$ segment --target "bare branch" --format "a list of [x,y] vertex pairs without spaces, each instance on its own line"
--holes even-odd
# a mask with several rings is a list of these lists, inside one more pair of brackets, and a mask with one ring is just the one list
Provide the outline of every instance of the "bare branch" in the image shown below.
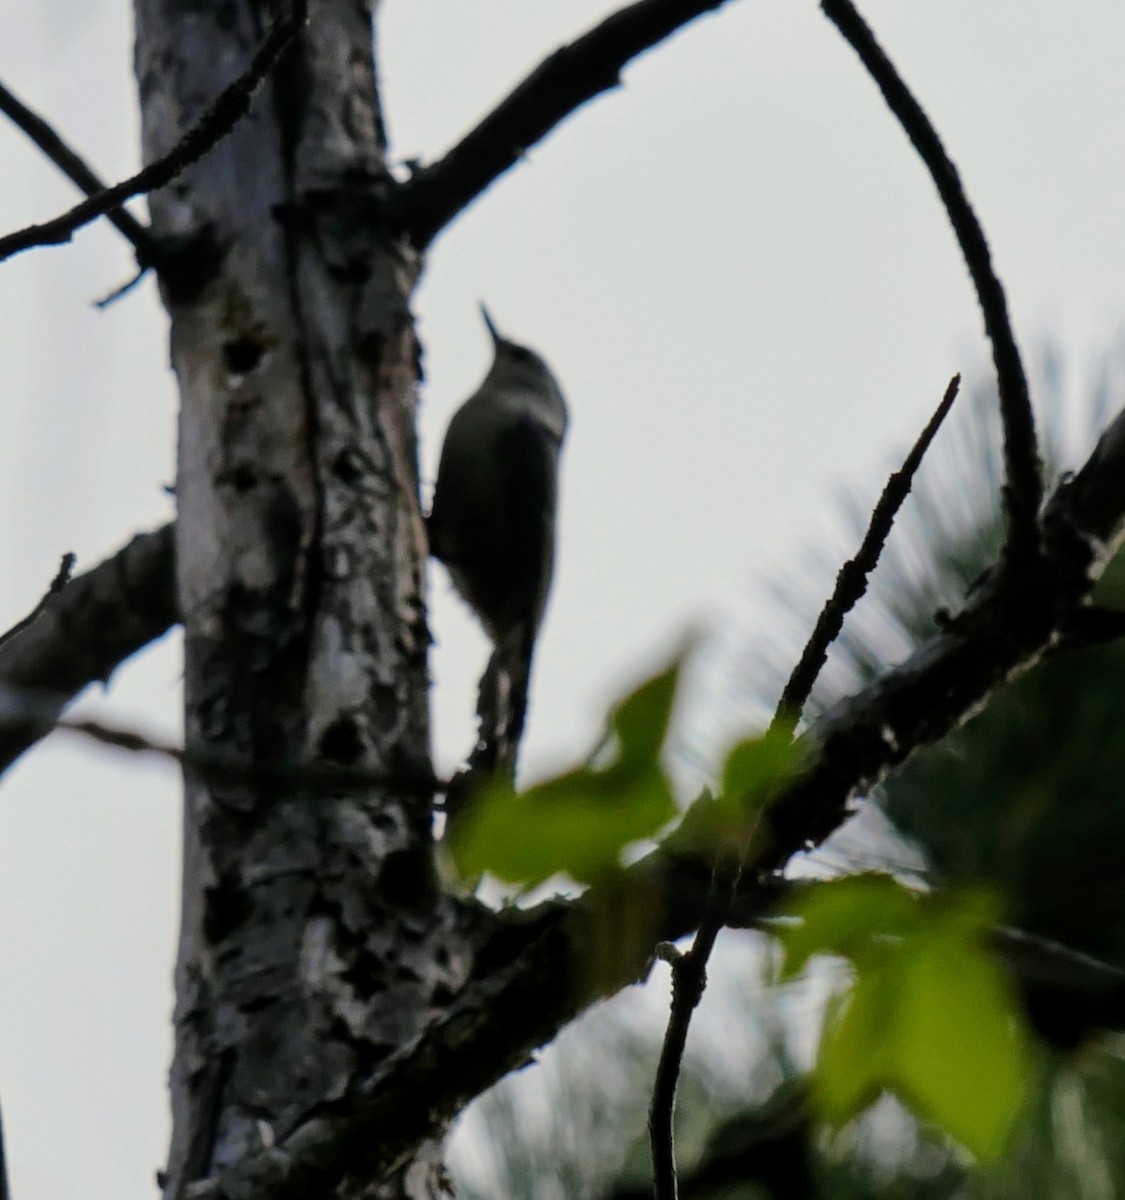
[[849,796],[871,787],[918,748],[938,740],[978,709],[996,687],[1036,664],[1078,620],[1094,584],[1125,535],[1125,411],[1111,423],[1082,469],[1058,487],[1044,511],[1044,554],[1026,574],[1026,587],[1016,591],[1006,586],[1002,572],[994,570],[983,578],[967,608],[907,660],[820,718],[807,737],[818,753],[817,763],[766,811],[748,864],[759,870],[776,870],[807,844],[818,844],[843,821]]
[[[817,1186],[812,1138],[813,1118],[804,1084],[792,1082],[782,1085],[771,1099],[758,1109],[745,1111],[725,1120],[710,1137],[698,1163],[682,1180],[684,1196],[708,1200],[718,1195],[741,1194],[746,1190],[788,1200],[812,1200],[821,1193]],[[644,1187],[619,1187],[601,1200],[650,1200],[652,1189]]]
[[[715,868],[708,904],[690,950],[671,961],[673,991],[670,1012],[655,1079],[649,1117],[655,1200],[675,1200],[678,1194],[674,1137],[674,1113],[676,1092],[692,1018],[705,990],[707,966],[719,932],[728,923],[744,870],[741,861],[730,866],[720,865]],[[956,397],[960,383],[959,374],[951,380],[941,402],[897,472],[890,477],[874,509],[859,551],[839,571],[836,585],[785,688],[770,727],[771,733],[784,727],[791,733],[826,659],[828,649],[840,632],[846,616],[866,591],[868,576],[875,569],[897,514],[910,491],[914,475]]]
[[[248,1156],[222,1175],[188,1185],[186,1200],[294,1200],[313,1194],[330,1194],[342,1175],[375,1180],[392,1172],[419,1143],[438,1132],[472,1098],[531,1059],[536,1048],[552,1040],[562,1026],[599,999],[646,977],[653,962],[636,940],[608,974],[593,974],[589,963],[606,932],[605,909],[595,890],[576,901],[551,900],[530,911],[509,910],[500,916],[467,907],[464,923],[483,922],[491,931],[479,945],[477,972],[447,1010],[413,1041],[381,1063],[359,1093],[307,1121],[275,1145]],[[1091,1014],[1108,1029],[1125,1027],[1125,973],[1066,947],[1010,929],[998,929],[992,936],[992,950],[1013,974],[1028,1003],[1045,994],[1068,1004],[1080,1019]],[[618,899],[632,893],[655,913],[658,935],[673,938],[694,929],[704,911],[704,891],[692,886],[699,872],[658,852],[629,869]],[[739,904],[739,925],[752,925],[791,886],[774,877],[746,881]]]
[[35,694],[14,692],[0,684],[0,729],[6,723],[38,719],[51,725],[55,731],[73,735],[125,753],[146,755],[162,759],[210,783],[271,789],[276,792],[302,791],[325,795],[368,792],[374,788],[392,788],[428,798],[449,791],[450,782],[431,775],[407,775],[401,772],[376,771],[327,763],[288,764],[268,765],[204,755],[136,730],[88,719],[74,720],[57,717],[57,700],[44,701]]
[[676,1200],[679,1194],[675,1153],[674,1115],[678,1083],[692,1018],[706,988],[708,963],[719,933],[725,924],[727,906],[718,905],[719,877],[716,873],[715,882],[691,948],[685,953],[676,955],[671,961],[672,995],[669,1017],[658,1063],[649,1112],[649,1128],[655,1200]]
[[[355,1098],[299,1126],[276,1146],[249,1156],[224,1175],[190,1185],[190,1200],[251,1197],[255,1200],[281,1200],[327,1190],[346,1172],[373,1179],[393,1169],[419,1142],[441,1130],[466,1101],[527,1060],[585,1007],[649,973],[651,940],[633,939],[607,967],[604,954],[607,902],[618,912],[625,894],[640,897],[652,919],[653,940],[681,937],[700,925],[709,892],[707,867],[658,852],[629,868],[610,898],[601,886],[574,902],[553,902],[494,922],[495,933],[479,950],[480,971],[445,1012],[410,1045],[383,1062]],[[1083,470],[1058,488],[1045,510],[1045,556],[1034,564],[1028,590],[1019,596],[986,580],[974,595],[973,606],[899,666],[826,714],[805,738],[816,756],[805,774],[788,786],[766,813],[747,857],[732,922],[751,924],[778,896],[778,869],[795,853],[822,840],[846,818],[848,798],[876,782],[917,748],[936,740],[979,707],[998,684],[1036,663],[1086,598],[1108,557],[1125,535],[1125,411],[1105,432]],[[1003,956],[1034,985],[1033,963],[1046,981],[1090,998],[1090,1013],[1125,1026],[1125,987],[1118,972],[1060,947],[1034,953],[1032,938],[1017,946],[1001,932],[995,941]],[[590,970],[595,957],[604,970]]]
[[106,679],[120,662],[163,633],[178,620],[174,595],[173,528],[170,524],[154,532],[138,535],[117,554],[69,583],[63,590],[50,594],[35,619],[0,646],[0,691],[35,698],[35,707],[0,726],[0,771],[6,769],[16,758],[52,728],[64,706],[88,684]]
[[[990,931],[987,941],[989,951],[1013,981],[1032,1025],[1051,1045],[1071,1052],[1092,1031],[1117,1031],[1125,1024],[1125,970],[1055,941],[1011,927],[998,927]],[[680,1179],[681,1193],[687,1197],[710,1197],[720,1190],[755,1184],[771,1194],[791,1200],[818,1195],[812,1154],[814,1115],[808,1110],[806,1089],[799,1081],[784,1085],[763,1107],[738,1114],[724,1123],[711,1138],[691,1172]],[[646,1200],[654,1194],[651,1187],[631,1187],[614,1190],[604,1200]],[[778,891],[798,892],[808,884],[779,884]]]
[[[48,122],[29,108],[0,82],[0,112],[5,113],[86,196],[91,197],[108,190],[106,185],[87,164],[61,137]],[[159,251],[158,244],[150,229],[123,208],[119,207],[106,213],[108,219],[131,244],[142,268],[156,263]]]
[[997,376],[1000,411],[1004,430],[1005,486],[1009,560],[1022,563],[1037,552],[1039,533],[1038,518],[1043,496],[1042,466],[1026,377],[1010,320],[1004,290],[993,268],[985,234],[967,198],[956,167],[947,154],[934,127],[850,0],[822,0],[821,8],[855,50],[930,173],[953,228],[975,288],[991,344]]
[[29,226],[0,238],[0,262],[32,247],[64,243],[80,228],[117,209],[128,199],[163,187],[225,137],[248,111],[258,87],[276,64],[286,48],[307,21],[307,0],[291,0],[288,14],[279,18],[254,54],[248,69],[225,89],[170,151],[129,178],[97,193],[65,213],[45,223]]
[[69,582],[76,557],[73,553],[67,552],[62,556],[59,569],[43,597],[29,614],[0,636],[0,647],[28,627],[41,615],[52,599]]
[[463,139],[434,164],[419,169],[390,199],[392,216],[418,248],[425,248],[442,229],[572,112],[601,93],[620,85],[620,72],[632,60],[696,18],[721,7],[728,0],[641,0],[615,13],[581,37],[551,54]]
[[771,729],[784,720],[795,726],[823,667],[830,647],[840,633],[846,616],[866,592],[869,575],[874,571],[899,510],[910,492],[914,477],[932,441],[948,414],[958,393],[961,378],[959,374],[952,378],[940,404],[898,471],[891,475],[872,513],[867,530],[855,557],[844,564],[838,574],[834,591],[822,610],[812,634],[784,689]]
[[[994,271],[984,233],[966,197],[955,168],[931,123],[849,0],[822,0],[822,8],[857,52],[929,170],[949,216],[978,295],[997,370],[1006,466],[1005,502],[1008,520],[1007,561],[1024,571],[1039,560],[1039,511],[1042,501],[1042,471],[1028,386],[1009,319],[1004,291]],[[673,962],[673,1000],[649,1115],[656,1200],[674,1200],[677,1194],[673,1134],[675,1090],[691,1018],[705,987],[707,962],[725,917],[717,902],[709,906],[690,951]],[[786,720],[795,723],[847,612],[865,591],[867,575],[876,563],[895,514],[909,490],[911,477],[956,394],[956,381],[898,477],[891,481],[874,513],[859,556],[841,570],[835,591],[786,687],[773,727]],[[799,845],[788,847],[769,866],[778,868]],[[734,867],[731,894],[737,892],[742,863]],[[805,836],[816,839],[816,832],[806,829]]]
[[128,280],[114,288],[107,294],[94,301],[94,307],[100,310],[105,310],[129,293],[142,281],[147,273],[147,266],[141,266],[139,270]]

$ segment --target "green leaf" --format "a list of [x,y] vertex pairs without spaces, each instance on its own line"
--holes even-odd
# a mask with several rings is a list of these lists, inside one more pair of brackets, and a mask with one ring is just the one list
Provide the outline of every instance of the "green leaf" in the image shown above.
[[454,861],[463,878],[473,878],[486,871],[507,882],[533,886],[562,871],[581,883],[591,881],[620,866],[622,850],[631,843],[653,835],[677,813],[667,780],[658,768],[640,769],[615,765],[601,772],[582,768],[547,781],[518,796],[507,784],[491,784],[472,804],[455,831],[451,844]]
[[748,738],[735,744],[727,754],[722,773],[722,795],[739,805],[744,813],[757,813],[774,792],[790,779],[796,771],[801,752],[786,730],[776,730]]
[[904,948],[899,977],[898,1013],[892,1075],[896,1092],[920,1116],[935,1122],[980,1159],[994,1160],[1002,1151],[1029,1087],[1029,1048],[1018,1010],[999,966],[981,949],[945,929],[933,935],[916,937]]
[[922,1119],[934,1122],[981,1160],[995,1159],[1003,1150],[1030,1086],[1031,1058],[1023,1018],[1004,973],[985,951],[981,934],[998,916],[998,907],[990,895],[977,890],[915,898],[887,877],[861,876],[813,886],[794,906],[803,924],[778,933],[786,949],[785,972],[795,973],[817,952],[846,956],[856,969],[852,993],[839,1002],[827,1021],[814,1074],[814,1098],[823,1117],[838,1126],[860,1113],[882,1090],[892,1091]]
[[984,938],[989,928],[999,923],[1003,916],[1003,909],[995,893],[980,887],[966,887],[950,892],[937,892],[921,896],[920,901],[927,922],[935,933],[941,929],[974,945]]
[[775,930],[785,952],[780,974],[782,979],[790,978],[800,973],[813,955],[824,954],[850,958],[859,966],[874,960],[873,952],[889,938],[903,936],[918,916],[918,902],[911,892],[888,875],[871,873],[814,884],[802,888],[795,902],[786,905],[780,915],[800,918],[798,924],[781,927]]
[[685,812],[680,823],[664,842],[665,847],[674,851],[712,858],[722,853],[737,853],[744,846],[764,808],[797,771],[801,753],[786,733],[774,732],[754,736],[737,743],[727,754],[722,773],[722,791],[717,795],[705,791]]
[[850,995],[837,1002],[826,1023],[817,1060],[812,1098],[819,1115],[833,1126],[839,1127],[867,1108],[885,1088],[889,1073],[889,1030],[894,1017],[893,981],[880,968],[874,968],[858,978]]
[[721,847],[727,846],[733,819],[729,807],[722,798],[704,789],[697,799],[690,804],[675,827],[661,842],[664,850],[696,857],[713,858]]
[[493,780],[479,790],[449,833],[449,849],[455,866],[463,879],[476,879],[486,871],[506,882],[532,887],[561,872],[580,882],[592,882],[621,867],[623,850],[635,842],[651,837],[677,815],[673,794],[659,759],[669,727],[682,660],[682,656],[620,701],[608,721],[615,751],[608,764],[574,769],[517,794],[508,780]]
[[663,747],[671,717],[679,676],[683,661],[682,655],[672,662],[669,667],[644,682],[618,703],[610,718],[610,730],[616,736],[619,762],[624,763],[652,763]]

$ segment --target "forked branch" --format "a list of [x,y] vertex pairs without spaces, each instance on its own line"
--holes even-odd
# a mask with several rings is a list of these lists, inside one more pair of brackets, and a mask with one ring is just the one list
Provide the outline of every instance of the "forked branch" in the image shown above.
[[[678,1194],[674,1133],[675,1098],[692,1017],[705,989],[707,968],[717,937],[729,920],[740,887],[743,865],[740,861],[728,869],[717,868],[707,905],[690,949],[671,961],[673,986],[671,1008],[654,1083],[649,1119],[656,1200],[675,1200]],[[846,615],[865,593],[869,576],[876,567],[896,517],[910,491],[916,471],[956,398],[960,383],[959,374],[952,379],[938,407],[907,456],[901,468],[891,475],[874,509],[858,553],[841,568],[834,589],[783,692],[770,729],[794,729],[833,641],[840,634]]]
[[[49,159],[89,198],[108,191],[107,186],[78,153],[72,149],[46,120],[27,106],[2,84],[0,84],[0,110],[37,145]],[[157,243],[150,230],[123,208],[118,207],[106,211],[107,218],[133,246],[140,267],[155,265],[158,255]]]
[[277,63],[283,52],[307,21],[307,0],[291,0],[287,13],[279,18],[254,54],[248,68],[216,98],[214,102],[168,152],[126,180],[97,192],[65,213],[44,223],[31,225],[0,238],[0,262],[30,248],[67,242],[78,229],[117,209],[130,198],[162,188],[224,138],[248,111],[259,86]]

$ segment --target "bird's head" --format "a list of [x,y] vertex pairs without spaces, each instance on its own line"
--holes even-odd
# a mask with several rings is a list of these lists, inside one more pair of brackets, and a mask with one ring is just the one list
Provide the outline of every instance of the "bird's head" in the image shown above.
[[485,384],[515,391],[525,391],[549,398],[552,408],[558,410],[565,422],[565,403],[556,380],[541,356],[533,350],[504,337],[499,331],[486,307],[481,303],[481,312],[493,342],[494,359]]

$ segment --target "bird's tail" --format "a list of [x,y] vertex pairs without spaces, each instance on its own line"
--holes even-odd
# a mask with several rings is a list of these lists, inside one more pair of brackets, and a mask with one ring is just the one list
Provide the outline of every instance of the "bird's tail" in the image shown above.
[[534,629],[528,622],[512,630],[494,649],[480,683],[477,708],[478,722],[478,741],[469,761],[470,767],[508,772],[514,775],[519,747],[525,726],[530,676],[534,647]]
[[504,773],[514,780],[519,747],[525,724],[535,631],[530,625],[512,631],[493,651],[479,685],[477,706],[478,739],[465,767],[455,775],[447,789],[444,806],[448,830],[470,800],[474,785],[483,776]]

